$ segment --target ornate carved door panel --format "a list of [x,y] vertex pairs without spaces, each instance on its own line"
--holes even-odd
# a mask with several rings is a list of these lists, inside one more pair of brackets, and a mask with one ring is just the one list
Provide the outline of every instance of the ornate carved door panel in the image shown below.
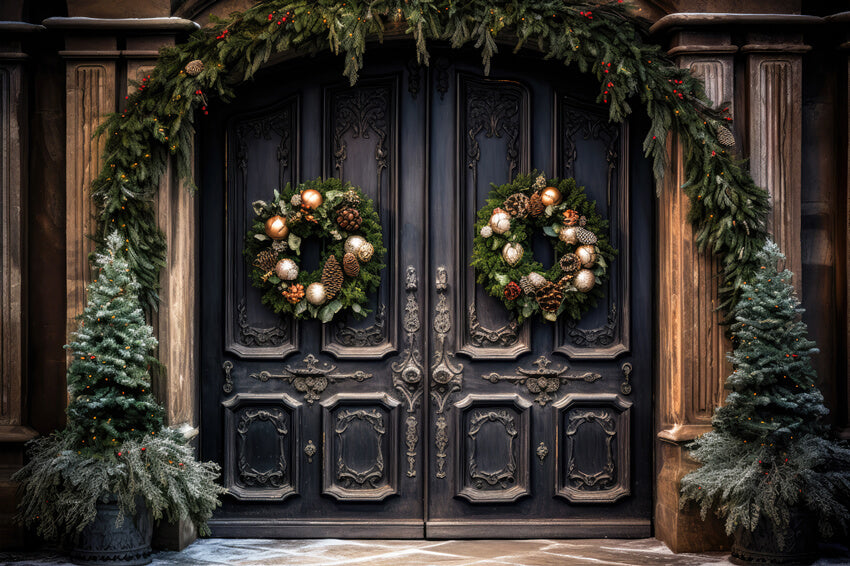
[[[336,537],[447,537],[640,536],[650,534],[650,280],[629,267],[649,262],[649,174],[642,164],[628,162],[629,148],[636,146],[627,127],[611,126],[575,75],[551,80],[552,66],[532,59],[506,63],[494,77],[482,77],[477,63],[435,54],[429,70],[387,51],[374,53],[361,80],[352,88],[342,79],[337,60],[317,58],[268,69],[241,91],[235,103],[213,107],[209,120],[201,124],[202,396],[201,456],[221,462],[229,495],[211,523],[215,536]],[[611,225],[611,239],[619,250],[604,302],[577,324],[516,323],[476,285],[469,263],[474,219],[492,182],[502,183],[534,166],[584,184]],[[283,319],[266,310],[250,283],[241,250],[255,199],[268,199],[275,188],[320,176],[336,176],[359,185],[374,201],[383,223],[387,265],[365,321],[342,317],[327,325]],[[318,242],[304,242],[303,268],[318,268]],[[551,263],[551,252],[542,240],[534,243],[535,258]]]

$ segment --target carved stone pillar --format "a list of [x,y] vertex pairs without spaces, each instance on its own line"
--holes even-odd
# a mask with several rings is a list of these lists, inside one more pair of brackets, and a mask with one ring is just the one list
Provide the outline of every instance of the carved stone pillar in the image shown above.
[[[105,139],[92,139],[91,135],[107,114],[121,109],[126,95],[133,88],[129,81],[138,81],[154,68],[160,47],[174,44],[177,35],[198,29],[194,22],[178,18],[105,19],[100,17],[47,18],[44,23],[50,29],[62,31],[65,37],[65,50],[60,54],[66,59],[67,109],[67,269],[68,319],[69,331],[75,327],[74,318],[85,306],[85,286],[90,280],[88,256],[93,246],[86,236],[94,231],[95,221],[89,188],[103,165],[101,159]],[[158,398],[165,405],[168,424],[191,435],[197,420],[196,386],[198,361],[196,281],[197,277],[196,204],[194,196],[179,185],[170,166],[160,183],[157,207],[159,222],[167,237],[169,253],[166,266],[161,275],[160,307],[151,320],[160,343],[158,356],[166,370],[154,377],[153,388]],[[190,522],[177,525],[163,525],[156,531],[154,543],[160,548],[182,549],[197,537]]]
[[[659,296],[658,374],[656,423],[657,431],[656,467],[655,536],[664,542],[675,552],[689,552],[721,549],[728,546],[728,540],[717,521],[712,518],[703,523],[695,509],[679,510],[680,479],[697,466],[682,445],[709,430],[713,410],[724,398],[723,384],[730,371],[725,355],[731,348],[719,324],[719,314],[715,311],[718,285],[716,260],[696,248],[694,233],[686,217],[690,204],[680,187],[686,180],[683,158],[676,137],[672,135],[667,143],[671,153],[671,166],[667,173],[662,194],[658,200],[658,230],[657,269]],[[717,105],[731,102],[733,94],[733,56],[738,48],[731,44],[729,31],[708,32],[686,29],[672,32],[669,52],[678,64],[704,79],[707,95]],[[665,31],[665,18],[657,23],[653,31]]]
[[11,476],[23,463],[24,443],[37,435],[26,420],[26,252],[26,208],[28,156],[27,147],[27,76],[25,70],[28,58],[22,46],[26,38],[42,30],[42,27],[20,22],[1,22],[0,27],[0,263],[0,366],[0,549],[20,542],[22,531],[11,522],[16,506],[16,485],[11,480]]
[[802,266],[801,212],[802,156],[801,150],[802,132],[802,55],[812,48],[803,44],[802,33],[796,32],[775,33],[765,32],[747,33],[747,42],[740,50],[746,54],[747,73],[749,154],[751,175],[757,184],[767,189],[771,196],[771,211],[768,217],[768,230],[787,258],[787,265],[795,275],[794,283],[798,296],[802,296],[803,271]]

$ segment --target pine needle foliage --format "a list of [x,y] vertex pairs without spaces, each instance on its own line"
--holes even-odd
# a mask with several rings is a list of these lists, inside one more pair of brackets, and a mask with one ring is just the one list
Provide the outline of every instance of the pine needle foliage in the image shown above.
[[[403,0],[294,1],[269,0],[224,19],[215,19],[210,27],[196,32],[182,45],[162,49],[158,64],[129,97],[123,110],[110,116],[99,131],[107,133],[104,166],[91,189],[99,211],[99,233],[101,238],[116,228],[127,242],[127,260],[140,283],[143,301],[149,309],[156,307],[159,269],[165,264],[166,241],[156,222],[152,203],[170,155],[174,157],[178,176],[191,182],[193,122],[199,110],[204,110],[213,95],[226,102],[234,98],[236,84],[250,79],[272,54],[291,50],[307,53],[328,49],[344,58],[344,74],[355,84],[370,40],[381,41],[387,25],[400,26],[411,36],[419,62],[429,63],[428,41],[447,41],[455,48],[470,46],[480,51],[485,74],[506,43],[517,50],[529,45],[549,59],[575,66],[599,80],[598,103],[607,107],[610,120],[620,122],[632,113],[634,106],[642,104],[652,123],[642,147],[651,160],[659,192],[667,163],[667,135],[674,131],[683,145],[687,182],[683,187],[691,202],[689,215],[699,247],[719,256],[722,273],[719,308],[728,309],[737,301],[741,284],[752,276],[754,257],[765,241],[765,220],[769,201],[766,191],[756,185],[744,167],[718,140],[718,131],[732,120],[724,107],[710,108],[701,81],[673,64],[659,46],[646,42],[646,31],[621,0],[593,3],[557,0]],[[198,75],[189,75],[183,67],[198,59],[205,65]]]
[[36,526],[38,534],[53,539],[78,532],[95,519],[97,501],[115,496],[123,515],[135,513],[135,496],[143,496],[155,520],[166,516],[171,521],[188,517],[206,534],[206,522],[219,502],[217,497],[225,491],[214,482],[219,475],[216,463],[198,463],[182,435],[164,426],[164,411],[151,393],[149,368],[157,362],[150,353],[157,343],[150,326],[146,324],[138,296],[139,286],[124,256],[126,243],[114,232],[108,238],[102,252],[96,255],[96,277],[88,287],[88,302],[69,347],[74,356],[67,375],[70,402],[67,409],[67,426],[62,430],[35,440],[29,446],[30,461],[12,477],[21,483],[22,498],[18,518],[24,524]]
[[726,386],[730,391],[723,406],[717,409],[712,420],[713,430],[694,441],[690,447],[692,456],[703,465],[682,479],[682,504],[691,501],[699,505],[703,519],[711,509],[725,521],[726,529],[730,534],[739,526],[753,531],[764,517],[770,521],[781,545],[793,508],[802,507],[816,513],[820,532],[825,536],[847,531],[850,520],[850,451],[827,438],[827,428],[819,420],[828,413],[817,385],[810,357],[817,352],[800,317],[802,311],[791,282],[792,272],[776,267],[785,260],[775,243],[769,241],[757,257],[759,265],[753,278],[742,284],[742,298],[732,311],[735,321],[731,327],[735,350],[729,357],[735,371],[727,378]]

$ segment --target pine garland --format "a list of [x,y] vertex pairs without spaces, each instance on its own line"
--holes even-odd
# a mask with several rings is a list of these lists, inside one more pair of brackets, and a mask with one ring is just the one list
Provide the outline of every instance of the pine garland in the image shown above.
[[[165,261],[166,241],[155,220],[153,201],[169,156],[174,156],[179,177],[191,183],[193,122],[197,113],[206,111],[209,95],[228,101],[233,98],[235,85],[250,78],[273,53],[290,50],[306,52],[328,49],[345,57],[345,75],[355,84],[369,39],[381,39],[386,25],[400,23],[414,40],[419,62],[428,64],[427,41],[448,40],[455,49],[470,44],[480,50],[485,73],[499,50],[498,40],[515,35],[515,50],[533,42],[546,58],[562,61],[596,77],[600,85],[597,101],[607,106],[611,121],[620,122],[630,114],[634,102],[643,104],[652,124],[642,147],[651,160],[659,192],[667,162],[666,139],[673,130],[683,144],[687,179],[684,189],[691,201],[689,219],[695,229],[697,245],[719,256],[722,273],[719,307],[727,310],[736,302],[741,284],[753,273],[753,257],[766,240],[765,220],[769,205],[768,195],[717,138],[731,119],[723,111],[708,108],[702,83],[687,70],[675,67],[658,46],[644,42],[645,34],[621,0],[595,4],[557,0],[494,1],[476,0],[466,2],[417,0],[322,2],[270,0],[222,20],[216,19],[211,27],[195,32],[185,44],[162,49],[158,64],[127,99],[125,111],[111,115],[98,132],[107,132],[104,168],[93,183],[92,194],[98,205],[101,237],[114,228],[126,239],[129,262],[141,285],[146,306],[156,307],[159,272]],[[186,73],[185,66],[200,59],[204,68],[196,75],[197,63]]]

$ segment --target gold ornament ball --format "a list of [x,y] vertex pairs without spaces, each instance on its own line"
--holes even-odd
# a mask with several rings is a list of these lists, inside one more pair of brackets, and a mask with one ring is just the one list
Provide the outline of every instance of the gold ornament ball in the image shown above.
[[323,283],[317,282],[309,284],[306,290],[306,297],[308,302],[314,306],[318,306],[324,303],[328,297]]
[[559,239],[568,244],[573,245],[578,243],[576,227],[572,226],[564,226],[559,233]]
[[298,277],[299,269],[296,263],[292,259],[284,258],[277,262],[275,269],[275,273],[281,280],[288,281],[294,280]]
[[265,232],[267,236],[274,240],[281,240],[286,238],[289,233],[289,227],[288,229],[286,218],[278,215],[274,215],[268,219],[265,224]]
[[511,218],[509,213],[499,208],[495,208],[490,219],[489,224],[493,232],[497,234],[503,234],[510,230],[510,222]]
[[573,280],[573,283],[579,292],[586,293],[590,291],[596,284],[596,278],[593,272],[587,269],[581,269]]
[[359,247],[356,254],[358,259],[361,263],[366,263],[370,261],[374,253],[374,246],[365,240]]
[[523,247],[517,243],[506,243],[502,250],[502,257],[510,266],[514,266],[522,259],[524,252]]
[[323,202],[323,196],[318,190],[312,189],[307,189],[301,192],[301,206],[307,208],[314,210],[318,208]]
[[592,245],[583,245],[578,247],[575,253],[581,262],[582,267],[587,268],[593,267],[595,265],[597,258],[596,248]]
[[354,235],[347,238],[344,244],[344,248],[345,252],[350,253],[357,255],[358,250],[365,244],[368,243],[363,237]]
[[541,192],[541,202],[546,206],[553,206],[558,204],[561,202],[562,198],[561,192],[557,188],[553,187],[548,187]]

